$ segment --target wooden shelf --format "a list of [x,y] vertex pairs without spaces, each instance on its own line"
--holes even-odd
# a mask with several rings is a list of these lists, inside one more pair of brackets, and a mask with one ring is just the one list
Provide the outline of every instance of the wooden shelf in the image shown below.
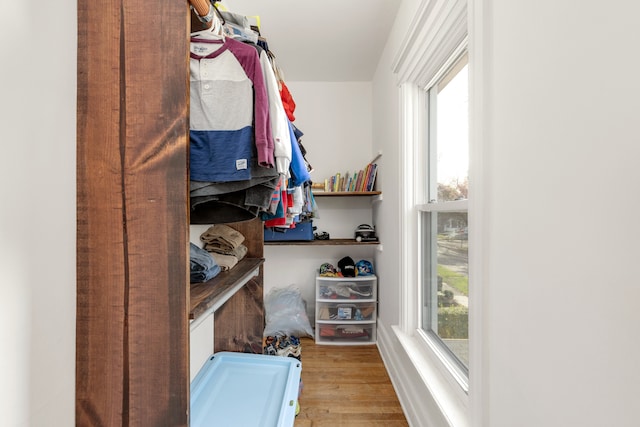
[[193,320],[208,312],[217,310],[221,306],[253,277],[258,275],[260,266],[264,263],[264,258],[245,258],[230,270],[220,273],[214,278],[204,283],[192,284],[190,288],[190,309],[189,318]]
[[314,197],[342,197],[365,196],[372,196],[379,195],[383,192],[379,191],[357,192],[346,192],[348,191],[340,192],[329,192],[320,191],[316,192],[313,192]]
[[380,241],[366,242],[358,242],[354,239],[348,239],[345,238],[341,239],[318,240],[306,241],[269,241],[264,242],[265,245],[270,246],[289,246],[293,245],[310,246],[328,246],[351,245],[355,246],[362,245],[378,245]]

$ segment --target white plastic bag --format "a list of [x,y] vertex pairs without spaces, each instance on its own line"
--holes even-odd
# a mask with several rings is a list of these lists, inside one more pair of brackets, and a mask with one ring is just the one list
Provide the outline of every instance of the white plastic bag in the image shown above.
[[307,336],[313,338],[314,334],[307,315],[306,310],[305,303],[298,288],[294,285],[291,285],[286,288],[274,288],[268,292],[265,298],[265,316],[266,324],[263,336],[274,336],[291,335],[299,337]]

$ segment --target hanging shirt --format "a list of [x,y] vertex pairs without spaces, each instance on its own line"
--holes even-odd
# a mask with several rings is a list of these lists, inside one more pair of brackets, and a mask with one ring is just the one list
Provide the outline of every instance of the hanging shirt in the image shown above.
[[290,135],[289,141],[290,141],[292,152],[292,157],[290,165],[291,179],[293,186],[300,186],[311,179],[310,175],[307,169],[307,165],[301,152],[300,147],[296,138],[293,126],[291,122],[287,122],[289,127]]
[[251,179],[251,159],[257,157],[258,164],[263,167],[274,167],[274,146],[271,134],[268,111],[269,105],[261,66],[257,52],[254,48],[227,37],[224,41],[192,38],[191,43],[190,76],[191,97],[190,106],[190,167],[191,179],[195,181],[223,182]]
[[289,90],[284,81],[280,81],[281,88],[280,93],[283,106],[288,117],[291,122],[295,121],[294,113],[296,106],[296,104]]
[[285,112],[279,92],[278,83],[267,53],[263,50],[260,56],[261,63],[269,100],[269,114],[270,122],[274,143],[274,155],[278,172],[289,178],[289,168],[292,155],[288,122],[287,116]]

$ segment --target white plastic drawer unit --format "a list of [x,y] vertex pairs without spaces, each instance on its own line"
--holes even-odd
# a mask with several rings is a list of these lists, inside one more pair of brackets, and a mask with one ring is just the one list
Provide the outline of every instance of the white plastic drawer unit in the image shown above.
[[195,427],[215,427],[219,426],[248,427],[293,427],[300,384],[301,362],[295,358],[289,357],[227,352],[219,352],[210,357],[191,384],[191,403],[190,426]]
[[345,277],[326,277],[316,276],[315,339],[317,344],[340,345],[372,344],[376,342],[377,303],[377,276]]
[[376,301],[376,286],[377,278],[374,276],[366,276],[346,278],[338,277],[323,277],[317,276],[317,292],[316,299],[322,301],[348,300],[352,301],[356,300],[363,301],[363,300]]

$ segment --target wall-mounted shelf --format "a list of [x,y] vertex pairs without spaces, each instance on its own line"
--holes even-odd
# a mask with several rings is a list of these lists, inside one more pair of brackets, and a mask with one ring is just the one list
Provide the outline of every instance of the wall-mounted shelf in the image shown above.
[[313,193],[314,197],[342,197],[365,196],[372,196],[379,195],[383,192],[379,191],[357,192],[330,192],[318,191]]
[[301,241],[272,241],[264,242],[265,246],[289,246],[293,245],[308,246],[325,246],[348,245],[358,246],[363,245],[378,245],[380,241],[363,242],[359,242],[354,239],[340,238],[323,240]]
[[[268,246],[337,246],[359,246],[363,245],[367,246],[376,245],[380,245],[380,241],[371,241],[359,242],[352,238],[332,238],[334,239],[322,240],[298,241],[289,240],[285,241],[265,241],[263,245]],[[371,197],[376,196],[375,201],[381,199],[382,195],[381,191],[348,192],[347,191],[339,192],[330,192],[318,191],[313,193],[314,197]]]
[[197,319],[210,311],[215,311],[232,296],[253,277],[257,276],[259,272],[259,268],[264,262],[264,258],[245,258],[238,263],[235,267],[228,271],[219,273],[216,277],[204,283],[192,284],[190,290],[190,309],[189,318],[192,320]]

